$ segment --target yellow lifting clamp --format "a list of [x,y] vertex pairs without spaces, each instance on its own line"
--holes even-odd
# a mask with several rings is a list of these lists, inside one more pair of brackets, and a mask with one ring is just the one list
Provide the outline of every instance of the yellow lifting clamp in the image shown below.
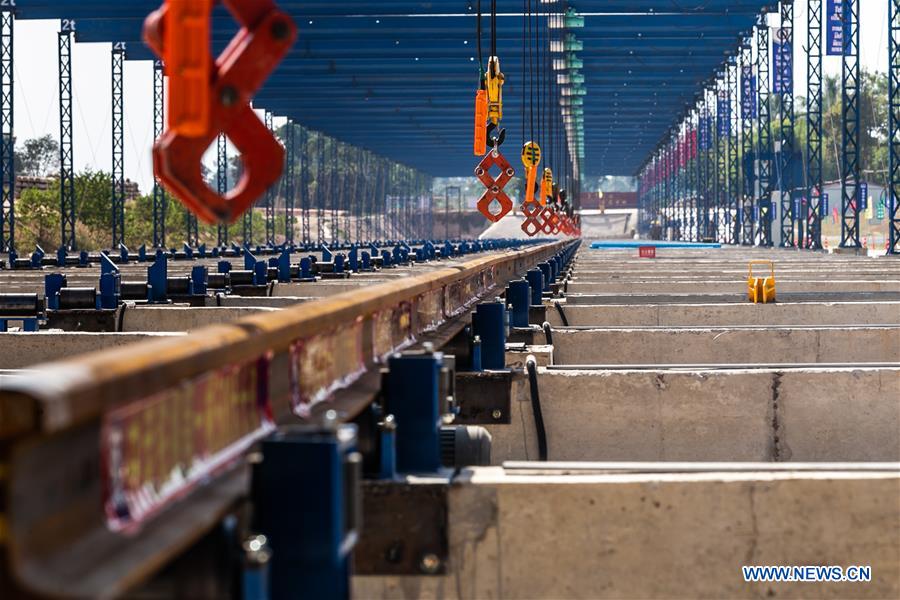
[[541,197],[540,202],[542,205],[546,205],[548,200],[555,201],[553,192],[554,182],[553,174],[551,168],[544,168],[541,186]]
[[506,78],[500,69],[499,57],[492,55],[489,59],[487,71],[485,75],[485,82],[488,100],[488,118],[493,125],[498,125],[503,116],[502,109],[502,87]]
[[[749,301],[753,303],[761,303],[765,304],[775,302],[776,298],[776,285],[774,263],[773,261],[753,261],[749,262],[748,293]],[[769,277],[760,277],[754,276],[753,269],[754,265],[761,266],[768,265],[770,272]]]

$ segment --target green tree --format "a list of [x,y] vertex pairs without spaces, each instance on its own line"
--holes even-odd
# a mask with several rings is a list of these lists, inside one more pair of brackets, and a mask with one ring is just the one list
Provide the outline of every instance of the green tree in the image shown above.
[[59,144],[50,134],[37,138],[26,140],[16,152],[18,156],[17,172],[24,175],[34,177],[46,177],[59,171]]
[[57,191],[28,189],[22,193],[16,204],[17,216],[17,246],[20,251],[28,252],[36,245],[40,245],[45,251],[50,252],[59,247],[61,238],[59,201]]

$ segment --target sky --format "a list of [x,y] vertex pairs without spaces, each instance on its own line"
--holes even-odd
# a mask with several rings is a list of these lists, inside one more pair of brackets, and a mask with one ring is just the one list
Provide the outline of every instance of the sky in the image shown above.
[[[15,135],[19,141],[48,134],[59,140],[57,41],[58,21],[16,21],[15,26]],[[74,141],[74,159],[77,172],[86,168],[109,171],[111,167],[111,109],[110,86],[111,69],[110,44],[78,44],[73,45]],[[148,61],[125,61],[125,177],[138,182],[143,193],[149,193],[153,182],[150,150],[152,146],[152,63]],[[860,0],[861,61],[865,70],[887,71],[887,0]],[[795,4],[795,47],[798,53],[805,44],[807,3],[799,0]],[[795,60],[795,94],[803,96],[806,92],[806,60]],[[826,57],[823,71],[828,75],[840,75],[841,57]],[[778,17],[770,14],[770,25],[776,25]],[[212,163],[211,155],[207,155],[207,165]]]

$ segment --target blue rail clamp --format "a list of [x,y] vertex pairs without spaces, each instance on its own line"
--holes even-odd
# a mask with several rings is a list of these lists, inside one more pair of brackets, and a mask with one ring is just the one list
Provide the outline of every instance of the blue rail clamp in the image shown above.
[[46,274],[44,288],[45,292],[46,308],[49,310],[59,310],[59,298],[61,289],[67,287],[67,279],[66,275],[59,273]]
[[157,257],[153,265],[148,268],[148,303],[167,303],[167,258],[163,255]]
[[252,466],[251,494],[254,510],[253,530],[264,535],[272,551],[269,574],[271,598],[321,598],[338,599],[350,597],[351,553],[360,536],[362,504],[361,498],[362,458],[355,450],[357,443],[356,427],[350,424],[329,428],[301,426],[285,427],[260,443],[262,459]]
[[207,294],[208,270],[208,266],[194,266],[191,271],[190,288],[190,294],[193,296],[204,296]]
[[121,279],[120,270],[106,254],[101,252],[100,257],[101,274],[100,279],[100,293],[97,300],[99,309],[110,310],[114,310],[118,308],[121,296]]

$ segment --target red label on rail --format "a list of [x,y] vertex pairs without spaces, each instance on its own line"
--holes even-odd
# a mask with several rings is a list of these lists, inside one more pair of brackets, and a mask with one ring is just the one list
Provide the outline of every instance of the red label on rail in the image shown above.
[[135,527],[217,471],[230,465],[252,442],[274,429],[266,389],[268,357],[258,361],[238,366],[230,366],[200,376],[136,402],[112,410],[104,416],[101,432],[101,443],[104,472],[104,504],[109,526],[115,531]]

